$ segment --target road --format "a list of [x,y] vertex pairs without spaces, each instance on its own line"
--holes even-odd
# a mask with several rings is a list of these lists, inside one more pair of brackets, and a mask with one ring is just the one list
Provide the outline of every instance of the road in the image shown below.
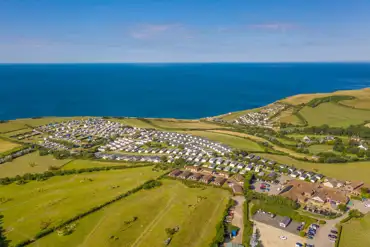
[[234,212],[234,216],[232,220],[232,225],[234,225],[240,228],[238,235],[234,238],[233,238],[231,242],[233,243],[242,244],[243,233],[244,227],[244,212],[243,214],[244,208],[244,204],[245,200],[244,196],[234,196],[232,199],[236,201],[235,211]]

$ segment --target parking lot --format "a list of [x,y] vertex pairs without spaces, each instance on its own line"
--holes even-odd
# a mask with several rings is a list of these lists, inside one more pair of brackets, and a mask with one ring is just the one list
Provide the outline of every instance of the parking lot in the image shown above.
[[283,219],[284,217],[278,215],[273,218],[267,213],[258,212],[253,216],[253,220],[272,226],[278,228],[296,235],[299,235],[299,231],[297,229],[301,224],[301,222],[291,221],[291,222],[286,228],[280,227],[280,223]]
[[[291,233],[285,231],[285,230],[274,227],[273,226],[258,222],[255,222],[255,227],[259,232],[260,236],[259,239],[262,243],[262,247],[294,247],[297,242],[301,243],[305,243],[305,239],[301,237]],[[279,237],[283,236],[287,239],[283,240]]]
[[[251,185],[253,186],[255,191],[261,193],[266,193],[270,195],[275,195],[279,194],[278,188],[281,188],[281,185],[277,185],[273,183],[269,182],[256,181],[256,182]],[[267,189],[261,189],[261,186],[265,188]]]

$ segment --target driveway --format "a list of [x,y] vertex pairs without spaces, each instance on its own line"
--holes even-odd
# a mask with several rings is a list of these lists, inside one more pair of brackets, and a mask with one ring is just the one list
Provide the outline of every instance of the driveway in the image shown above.
[[244,214],[243,212],[245,199],[244,196],[235,196],[231,198],[236,201],[235,211],[234,212],[234,216],[232,220],[232,225],[239,227],[240,229],[237,236],[234,238],[233,238],[231,242],[233,243],[242,244],[242,240],[244,227]]

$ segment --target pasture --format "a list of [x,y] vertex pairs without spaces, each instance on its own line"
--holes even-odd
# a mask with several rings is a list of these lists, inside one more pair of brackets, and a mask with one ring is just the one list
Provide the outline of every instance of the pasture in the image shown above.
[[56,167],[60,167],[69,161],[68,159],[62,160],[56,160],[52,155],[46,156],[40,156],[37,151],[32,153],[13,159],[13,161],[4,163],[0,165],[0,177],[13,177],[18,175],[22,175],[26,173],[39,173],[47,171],[51,166]]
[[[162,247],[164,242],[168,237],[165,231],[166,228],[173,228],[178,226],[179,230],[174,236],[171,242],[170,246],[185,246],[189,247],[208,246],[212,240],[216,233],[215,226],[220,221],[229,197],[229,192],[219,189],[208,187],[202,188],[189,188],[178,181],[163,179],[161,187],[146,191],[141,191],[113,204],[98,212],[92,214],[78,222],[75,232],[67,236],[59,236],[55,233],[37,241],[30,246],[53,246],[57,247],[68,246],[94,247],[103,246],[142,247]],[[138,219],[128,224],[135,216]]]
[[315,154],[322,152],[333,152],[333,147],[332,145],[322,144],[318,144],[316,145],[312,145],[308,147],[309,152]]
[[23,185],[12,184],[0,187],[0,194],[3,199],[0,205],[0,210],[4,217],[4,227],[6,230],[6,237],[11,240],[13,245],[24,239],[31,238],[44,228],[54,226],[66,220],[86,211],[91,208],[105,202],[142,184],[146,181],[161,175],[161,173],[152,171],[152,167],[144,167],[130,169],[109,171],[95,172],[53,177],[45,181],[32,181]]
[[367,214],[364,218],[358,219],[353,219],[349,222],[343,225],[341,237],[339,247],[349,247],[360,246],[358,247],[365,246],[370,246],[370,214]]
[[63,170],[67,170],[88,168],[101,167],[120,166],[124,165],[128,166],[133,165],[138,165],[138,163],[123,162],[114,162],[104,161],[84,160],[74,160],[63,166]]
[[0,139],[0,153],[2,153],[10,150],[17,147],[21,146],[22,145],[13,142],[7,141],[3,139]]
[[18,130],[27,128],[24,124],[16,121],[7,121],[9,122],[1,123],[0,124],[0,133],[3,133],[10,132]]
[[142,119],[132,118],[121,118],[123,119],[111,118],[113,119],[109,119],[109,120],[117,122],[130,126],[140,128],[156,128],[151,125],[151,124],[141,120]]
[[308,162],[297,160],[287,156],[282,155],[266,154],[268,153],[262,155],[262,157],[273,160],[279,163],[296,166],[294,167],[304,169],[308,171],[315,171],[323,174],[326,176],[331,177],[342,180],[362,181],[369,186],[370,184],[370,176],[367,174],[370,174],[370,161],[360,162],[338,163],[318,163]]
[[308,122],[309,126],[320,126],[324,124],[335,127],[347,127],[352,124],[361,124],[366,120],[370,120],[370,112],[363,110],[353,109],[336,104],[332,103],[324,103],[314,108],[306,106],[300,111],[302,115]]
[[[248,139],[234,135],[230,135],[228,134],[210,131],[186,131],[186,133],[199,136],[205,137],[213,141],[217,141],[235,148],[241,149],[249,151],[263,151],[263,148],[257,143]],[[235,132],[230,132],[233,133]]]

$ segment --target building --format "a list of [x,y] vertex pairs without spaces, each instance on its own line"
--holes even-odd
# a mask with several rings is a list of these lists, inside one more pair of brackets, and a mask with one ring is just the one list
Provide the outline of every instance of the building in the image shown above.
[[186,179],[193,174],[189,171],[184,171],[181,175],[177,176],[182,179]]
[[171,177],[177,177],[183,172],[179,170],[175,170],[173,171],[168,175]]
[[199,181],[202,177],[203,175],[199,173],[195,173],[188,178],[189,179],[195,181]]
[[200,180],[202,182],[208,184],[213,180],[213,176],[211,175],[207,175],[203,176]]
[[323,184],[325,186],[331,188],[339,188],[343,187],[345,183],[341,181],[335,179],[329,178],[327,178]]
[[226,179],[221,177],[217,177],[214,181],[213,183],[218,186],[222,186],[226,181]]
[[279,224],[281,228],[282,227],[285,228],[291,223],[292,219],[288,217],[284,217],[280,222]]

